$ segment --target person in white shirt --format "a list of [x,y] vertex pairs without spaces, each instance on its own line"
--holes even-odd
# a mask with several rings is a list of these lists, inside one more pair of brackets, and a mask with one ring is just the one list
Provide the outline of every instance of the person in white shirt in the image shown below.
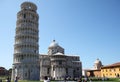
[[44,82],[50,82],[50,80],[46,75],[44,78]]

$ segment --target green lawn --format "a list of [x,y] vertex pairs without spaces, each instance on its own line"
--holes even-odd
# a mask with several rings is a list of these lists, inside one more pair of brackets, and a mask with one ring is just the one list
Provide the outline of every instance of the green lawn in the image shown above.
[[[120,81],[91,81],[94,82],[120,82]],[[89,82],[89,81],[88,80],[88,82]]]
[[[91,81],[94,82],[120,82],[120,81]],[[88,80],[88,82],[89,82],[89,81]]]
[[[91,81],[93,82],[120,82],[120,78],[115,79],[117,78],[112,78],[108,80],[111,80],[109,81]],[[24,80],[18,80],[18,82],[44,82],[42,81],[36,81]],[[3,77],[0,77],[1,80],[2,78],[2,82],[6,82],[6,78],[8,77],[4,76],[1,76]],[[57,81],[50,81],[53,82],[59,82]],[[10,81],[13,82],[15,81]],[[70,81],[65,81],[68,82]],[[90,81],[86,81],[89,82],[90,82]],[[61,82],[62,82],[62,81],[61,80]],[[64,82],[64,81],[63,80],[63,82]],[[77,82],[77,81],[76,80],[76,82]]]
[[[42,81],[26,81],[28,80],[20,81],[20,80],[17,82],[44,82]],[[94,82],[120,82],[120,81],[91,81]],[[6,82],[4,79],[2,82]],[[58,82],[56,81],[50,81],[53,82]],[[11,82],[13,82],[12,80]],[[88,80],[87,82],[89,82]],[[63,80],[63,82],[64,82],[64,81]],[[67,82],[68,82],[68,81],[67,80]],[[77,81],[76,80],[76,82],[77,82]]]
[[[92,82],[120,82],[120,81],[92,81]],[[40,82],[40,81],[18,81],[18,82]],[[57,82],[57,81],[51,81],[51,82]],[[86,81],[89,82],[89,81]],[[41,82],[42,82],[42,81]],[[63,81],[64,82],[64,81]]]

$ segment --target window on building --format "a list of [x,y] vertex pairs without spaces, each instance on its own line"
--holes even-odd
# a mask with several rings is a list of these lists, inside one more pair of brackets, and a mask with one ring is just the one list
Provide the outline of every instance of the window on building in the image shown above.
[[116,70],[117,69],[114,69],[114,73]]
[[26,14],[24,14],[23,17],[26,18]]
[[23,60],[24,56],[23,58],[23,54],[21,57],[21,60]]
[[62,61],[59,61],[59,65],[62,65]]
[[75,74],[75,70],[73,70],[73,74]]
[[27,77],[27,73],[25,73],[25,77]]
[[117,77],[119,77],[120,76],[118,72]]
[[107,73],[107,68],[106,71]]
[[68,68],[66,68],[66,74],[68,74]]
[[50,72],[50,68],[47,68],[47,74],[51,73]]
[[76,69],[79,70],[79,68]]
[[101,71],[104,72],[104,69]]
[[77,61],[77,56],[76,59]]
[[111,71],[111,69],[108,70]]
[[37,53],[37,50],[34,50],[34,53]]

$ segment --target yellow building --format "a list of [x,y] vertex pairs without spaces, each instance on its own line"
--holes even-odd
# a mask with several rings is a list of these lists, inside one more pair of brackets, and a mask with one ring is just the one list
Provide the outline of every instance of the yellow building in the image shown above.
[[120,62],[116,63],[109,65],[101,67],[101,77],[112,77],[112,78],[116,77],[120,77]]
[[85,70],[85,75],[83,76],[92,77],[104,77],[113,78],[120,77],[120,62],[115,63],[110,65],[105,65],[104,67],[99,59],[97,59],[94,63],[94,69],[89,69]]

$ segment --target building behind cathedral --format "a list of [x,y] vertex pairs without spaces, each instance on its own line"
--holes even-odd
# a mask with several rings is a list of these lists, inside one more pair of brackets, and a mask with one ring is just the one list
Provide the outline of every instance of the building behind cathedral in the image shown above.
[[95,59],[94,65],[94,69],[84,69],[83,72],[84,75],[83,76],[88,77],[92,77],[103,78],[107,78],[105,77],[110,78],[120,78],[120,62],[117,62],[112,64],[106,65],[102,65],[102,63],[98,58],[96,61]]
[[52,78],[56,80],[61,80],[68,77],[71,78],[78,78],[82,76],[82,64],[80,60],[79,56],[69,56],[65,55],[64,50],[64,48],[63,48],[55,42],[55,40],[54,39],[48,48],[48,53],[46,54],[39,54],[39,25],[38,20],[39,22],[39,16],[37,13],[37,7],[34,3],[30,2],[25,2],[21,4],[21,9],[17,14],[16,30],[15,37],[14,50],[14,54],[12,70],[12,80],[13,80],[17,77],[22,80],[37,80],[42,79],[46,76],[50,78]]

